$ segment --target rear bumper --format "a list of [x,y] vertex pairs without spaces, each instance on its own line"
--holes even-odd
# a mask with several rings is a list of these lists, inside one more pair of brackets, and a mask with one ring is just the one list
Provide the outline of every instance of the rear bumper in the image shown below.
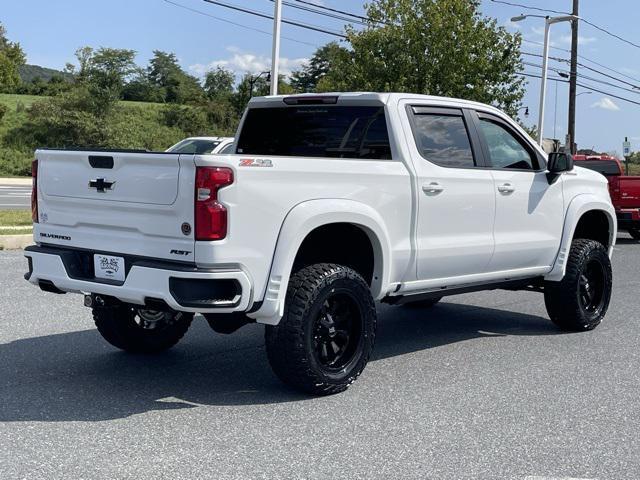
[[640,228],[640,208],[635,209],[626,209],[616,210],[616,215],[618,222],[618,227],[621,229]]
[[124,282],[105,281],[93,278],[92,263],[87,261],[93,252],[39,246],[30,246],[24,251],[29,263],[29,271],[24,277],[31,283],[39,286],[44,290],[62,293],[91,293],[115,297],[124,302],[141,305],[156,305],[162,301],[175,311],[210,313],[244,312],[249,308],[252,291],[251,283],[247,274],[241,269],[225,268],[204,270],[188,264],[179,264],[175,262],[159,262],[136,258],[125,257],[127,274]]

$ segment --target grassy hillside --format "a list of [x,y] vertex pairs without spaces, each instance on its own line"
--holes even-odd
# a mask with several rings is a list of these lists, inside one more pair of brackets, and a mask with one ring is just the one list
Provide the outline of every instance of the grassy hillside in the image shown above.
[[52,77],[57,76],[70,81],[73,77],[69,73],[57,70],[36,65],[25,64],[19,67],[19,72],[22,82],[29,83],[36,79],[40,79],[45,82],[48,82]]
[[0,176],[19,176],[27,174],[32,157],[32,153],[25,150],[10,148],[5,145],[5,139],[8,132],[24,124],[27,120],[26,109],[30,107],[34,102],[46,97],[41,97],[26,95],[0,94],[0,105],[6,106],[7,110],[0,122]]
[[[110,117],[107,125],[103,127],[108,131],[108,140],[104,147],[135,148],[153,150],[163,150],[188,135],[178,127],[164,125],[163,112],[168,107],[162,104],[138,102],[121,102]],[[43,144],[33,139],[29,127],[27,109],[36,102],[46,101],[47,97],[7,94],[0,94],[0,105],[4,105],[8,108],[0,123],[0,176],[23,176],[29,174],[33,151],[36,147],[59,146]]]

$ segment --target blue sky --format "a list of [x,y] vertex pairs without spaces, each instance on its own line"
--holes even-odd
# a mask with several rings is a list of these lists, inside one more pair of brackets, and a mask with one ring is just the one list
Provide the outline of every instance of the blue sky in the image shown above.
[[[0,19],[7,29],[10,38],[21,43],[31,63],[60,69],[74,60],[73,52],[83,45],[128,48],[138,51],[138,64],[146,64],[154,49],[175,52],[186,70],[198,75],[214,65],[224,65],[240,74],[248,71],[257,72],[270,68],[271,21],[208,4],[201,0],[170,0],[184,6],[218,17],[214,19],[173,5],[164,0],[65,0],[54,2],[47,0],[23,0],[19,2],[3,2]],[[623,136],[629,136],[634,150],[640,150],[640,105],[629,104],[610,95],[595,92],[581,94],[577,100],[577,140],[580,147],[620,152]],[[640,86],[640,50],[620,42],[589,26],[580,24],[580,55],[638,80],[638,82],[606,70],[586,60],[585,64]],[[640,6],[636,0],[581,0],[581,16],[639,44],[638,22]],[[284,25],[282,46],[281,67],[285,72],[298,67],[316,48],[333,39],[328,35]],[[521,30],[526,40],[522,51],[540,54],[543,22],[541,18],[530,18],[512,25],[508,18],[523,13],[524,9],[483,0],[483,12],[511,30]],[[567,84],[558,84],[556,110],[556,83],[549,81],[545,120],[545,136],[554,136],[563,139],[567,128]],[[344,27],[340,21],[295,10],[285,6],[283,16],[339,31]],[[552,26],[552,56],[568,57],[570,30],[567,23]],[[530,115],[526,123],[535,123],[538,115],[539,81],[530,77],[524,104],[529,106]],[[565,11],[570,9],[571,0],[510,0],[516,3]],[[363,13],[363,0],[311,0],[325,5],[357,13]],[[273,9],[270,0],[227,0],[228,2],[269,13]],[[604,91],[640,101],[640,94],[585,80]],[[538,58],[525,56],[525,61],[541,64]],[[566,65],[551,62],[550,66],[567,70]],[[528,66],[524,70],[539,73],[539,68]],[[593,72],[584,71],[588,75],[606,80]],[[243,27],[224,22],[219,19],[237,23]],[[582,88],[578,92],[590,91]]]

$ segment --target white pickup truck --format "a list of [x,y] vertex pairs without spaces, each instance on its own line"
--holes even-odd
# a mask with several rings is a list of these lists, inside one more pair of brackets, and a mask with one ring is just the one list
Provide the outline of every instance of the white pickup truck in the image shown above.
[[516,123],[494,107],[468,101],[408,94],[344,93],[253,98],[241,122],[232,155],[209,155],[112,151],[37,150],[34,165],[33,215],[35,244],[24,251],[30,268],[25,277],[44,291],[83,293],[101,334],[110,343],[129,352],[157,352],[171,347],[185,334],[195,313],[201,313],[217,332],[229,333],[250,322],[266,324],[266,353],[275,372],[285,383],[314,394],[332,394],[346,389],[363,371],[373,348],[376,329],[376,301],[431,306],[442,297],[476,290],[523,289],[543,292],[549,316],[560,328],[577,331],[594,329],[604,317],[610,301],[612,281],[610,260],[618,226],[604,176],[576,167],[568,154],[545,154]]

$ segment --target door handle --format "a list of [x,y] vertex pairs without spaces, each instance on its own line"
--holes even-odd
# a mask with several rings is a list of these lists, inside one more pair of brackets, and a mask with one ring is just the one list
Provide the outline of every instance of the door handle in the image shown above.
[[507,194],[508,193],[512,193],[515,191],[515,187],[513,187],[510,183],[506,183],[501,185],[500,185],[497,187],[499,192]]
[[423,192],[428,195],[431,194],[438,194],[444,191],[444,187],[438,183],[436,182],[432,182],[428,184],[424,184],[422,187]]

